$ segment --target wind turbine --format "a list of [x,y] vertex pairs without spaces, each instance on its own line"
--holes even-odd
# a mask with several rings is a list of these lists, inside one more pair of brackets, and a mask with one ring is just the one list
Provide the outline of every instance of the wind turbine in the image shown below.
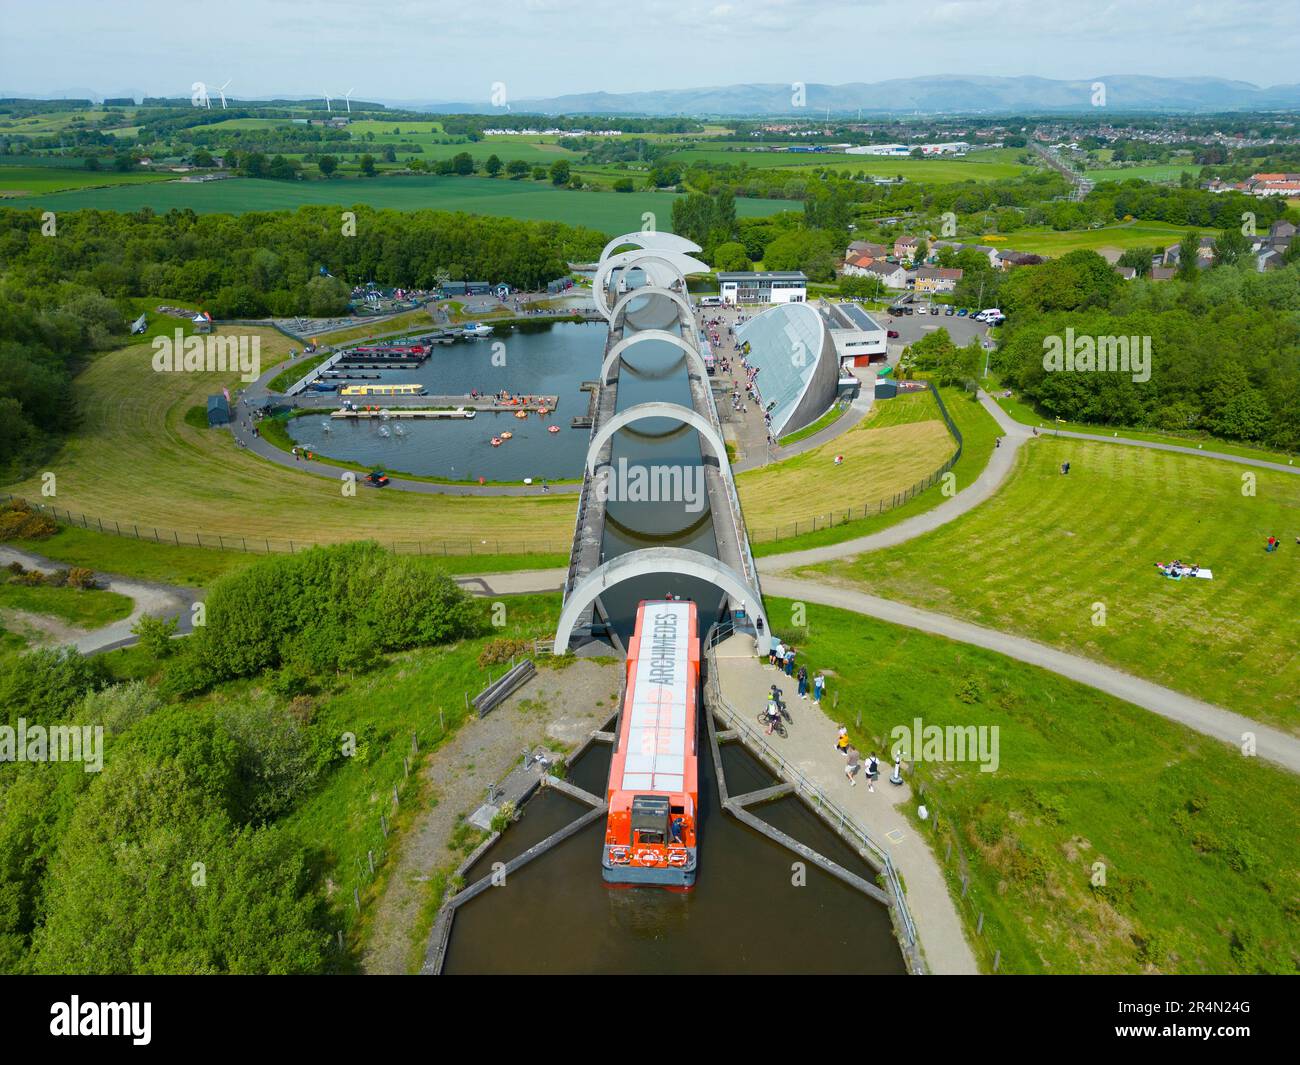
[[324,102],[326,103],[327,111],[332,113],[331,100],[327,93],[323,93]]
[[345,102],[347,106],[347,111],[350,115],[350,96],[355,90],[350,88],[345,95]]
[[222,109],[226,109],[226,98],[224,92],[225,88],[229,86],[231,79],[228,79],[218,90],[220,96]]

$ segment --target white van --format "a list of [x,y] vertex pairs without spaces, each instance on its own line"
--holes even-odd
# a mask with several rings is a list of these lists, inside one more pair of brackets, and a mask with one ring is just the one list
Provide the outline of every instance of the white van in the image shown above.
[[998,308],[990,308],[982,311],[975,316],[976,320],[985,322],[991,324],[999,324],[1005,320],[1005,316]]

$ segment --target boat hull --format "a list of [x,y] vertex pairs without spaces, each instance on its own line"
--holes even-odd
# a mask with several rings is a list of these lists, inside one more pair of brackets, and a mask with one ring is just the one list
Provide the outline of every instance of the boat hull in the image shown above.
[[683,866],[643,866],[627,863],[613,864],[606,854],[602,859],[602,875],[605,882],[612,885],[651,886],[686,888],[694,885],[697,873],[697,857],[696,848],[687,848],[688,860]]

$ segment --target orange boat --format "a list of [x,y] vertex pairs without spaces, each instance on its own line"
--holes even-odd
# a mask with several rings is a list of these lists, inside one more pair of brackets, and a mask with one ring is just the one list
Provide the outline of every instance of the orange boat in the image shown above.
[[602,856],[602,875],[607,883],[688,888],[694,885],[697,867],[698,785],[698,714],[699,648],[696,605],[692,602],[647,600],[639,604],[635,631],[628,649],[626,694],[609,774],[607,831]]

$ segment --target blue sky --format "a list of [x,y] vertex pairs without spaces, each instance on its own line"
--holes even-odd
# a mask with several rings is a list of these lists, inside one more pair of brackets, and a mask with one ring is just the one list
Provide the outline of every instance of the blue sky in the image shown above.
[[231,96],[339,94],[353,87],[357,98],[421,101],[487,99],[495,82],[504,83],[511,99],[602,90],[614,92],[719,85],[748,81],[844,83],[931,74],[1033,75],[1070,79],[1112,74],[1225,77],[1264,85],[1299,82],[1300,4],[1292,2],[1143,0],[1091,3],[1080,0],[920,0],[904,4],[861,0],[645,0],[628,4],[585,0],[482,0],[366,3],[352,0],[0,0],[0,92],[186,95],[195,80],[214,87],[229,79]]

